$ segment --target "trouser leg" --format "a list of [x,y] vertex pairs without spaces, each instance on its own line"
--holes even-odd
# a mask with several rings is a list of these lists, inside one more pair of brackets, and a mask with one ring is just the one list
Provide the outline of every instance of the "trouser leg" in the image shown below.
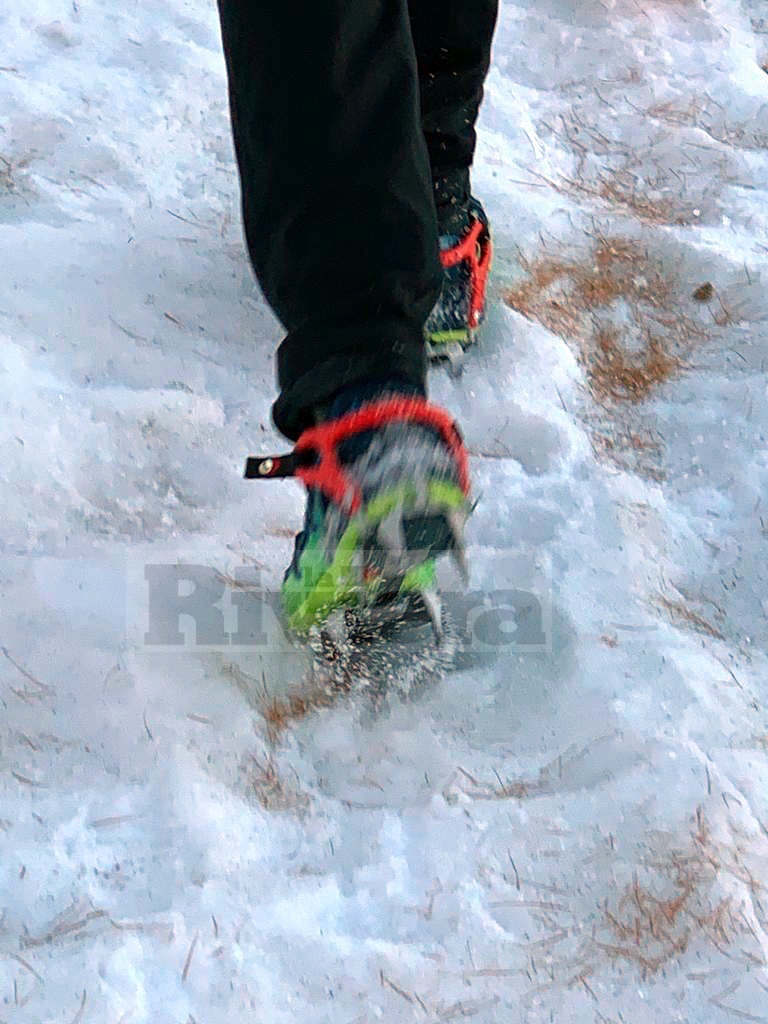
[[498,12],[498,0],[408,0],[411,28],[417,59],[424,136],[428,147],[435,201],[441,233],[453,234],[456,217],[464,211],[469,198],[469,169],[472,163],[476,143],[475,125],[490,61],[492,39]]
[[279,397],[272,412],[278,428],[292,439],[313,421],[313,408],[326,403],[340,388],[366,379],[395,379],[423,390],[426,371],[423,325],[440,290],[441,275],[429,160],[420,119],[418,74],[406,0],[314,0],[300,4],[289,0],[219,0],[235,144],[241,179],[245,232],[252,264],[266,298],[288,331],[278,351]]

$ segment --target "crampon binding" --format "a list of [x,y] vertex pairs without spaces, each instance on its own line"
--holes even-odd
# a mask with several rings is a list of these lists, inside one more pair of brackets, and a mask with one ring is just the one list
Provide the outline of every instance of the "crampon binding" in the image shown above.
[[[463,528],[471,510],[468,459],[459,430],[450,415],[421,398],[397,396],[366,403],[362,407],[304,431],[290,454],[248,458],[244,477],[259,480],[296,477],[306,485],[309,496],[307,521],[283,585],[283,605],[290,630],[308,639],[310,647],[336,679],[352,671],[357,678],[371,676],[373,661],[390,678],[402,669],[402,658],[394,653],[402,641],[407,660],[424,656],[424,641],[416,643],[414,629],[427,623],[432,637],[431,663],[442,665],[452,645],[436,584],[435,561],[443,552],[451,555],[464,576]],[[443,654],[437,658],[434,650],[442,646]]]
[[428,320],[425,331],[430,357],[436,361],[448,362],[454,368],[460,367],[466,349],[472,345],[485,315],[486,293],[493,253],[493,247],[487,218],[479,203],[473,202],[470,225],[465,235],[455,240],[450,236],[441,237],[440,257],[444,273],[443,285],[439,299]]

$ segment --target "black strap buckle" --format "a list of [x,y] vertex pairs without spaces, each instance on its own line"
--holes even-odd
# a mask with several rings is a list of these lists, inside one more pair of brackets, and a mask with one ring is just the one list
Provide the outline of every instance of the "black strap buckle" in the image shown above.
[[294,452],[278,456],[252,456],[247,458],[244,474],[245,479],[270,479],[290,477],[294,476],[297,468],[297,460]]

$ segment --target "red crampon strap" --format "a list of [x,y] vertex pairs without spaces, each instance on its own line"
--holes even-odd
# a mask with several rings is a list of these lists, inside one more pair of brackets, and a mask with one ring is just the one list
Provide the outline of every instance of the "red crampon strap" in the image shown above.
[[475,219],[469,231],[455,246],[440,253],[441,263],[446,268],[465,262],[469,265],[470,281],[469,323],[471,329],[479,325],[484,306],[484,300],[488,276],[492,259],[492,242],[486,225],[480,219]]
[[285,456],[247,459],[245,477],[265,479],[289,476],[299,477],[306,486],[320,490],[328,499],[353,514],[361,507],[362,499],[359,487],[346,473],[338,457],[337,448],[340,443],[357,434],[395,422],[413,423],[437,430],[456,464],[459,485],[465,495],[470,493],[468,458],[458,427],[448,413],[419,397],[395,397],[369,403],[332,421],[309,428],[301,434],[292,453]]

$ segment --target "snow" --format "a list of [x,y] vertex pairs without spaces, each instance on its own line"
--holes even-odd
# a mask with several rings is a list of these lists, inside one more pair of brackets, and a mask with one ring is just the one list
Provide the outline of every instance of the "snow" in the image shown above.
[[[275,591],[301,517],[301,492],[294,484],[256,485],[240,479],[244,455],[282,445],[269,424],[278,325],[259,297],[244,252],[215,7],[195,0],[114,5],[101,0],[33,0],[3,12],[0,51],[0,548],[0,1021],[15,1024],[184,1024],[478,1020],[480,1024],[768,1020],[768,686],[767,374],[768,4],[722,0],[504,3],[482,117],[474,187],[492,214],[497,249],[493,306],[481,344],[458,380],[436,372],[431,394],[454,411],[466,431],[480,503],[469,527],[472,616],[483,594],[520,589],[542,604],[546,649],[473,644],[454,673],[412,694],[394,689],[377,705],[362,691],[315,709],[277,733],[266,726],[263,701],[302,687],[305,662],[272,632],[268,649],[216,645],[150,649],[141,640],[143,567],[187,563],[229,573],[250,564]],[[668,340],[678,370],[636,402],[598,394],[597,327],[613,327],[637,357],[649,322]],[[630,290],[599,311],[588,305],[560,331],[556,289],[603,259]],[[524,284],[547,257],[572,268],[547,293],[531,296]],[[630,246],[630,272],[607,250],[619,240]],[[716,289],[707,303],[690,297],[706,281]]]

